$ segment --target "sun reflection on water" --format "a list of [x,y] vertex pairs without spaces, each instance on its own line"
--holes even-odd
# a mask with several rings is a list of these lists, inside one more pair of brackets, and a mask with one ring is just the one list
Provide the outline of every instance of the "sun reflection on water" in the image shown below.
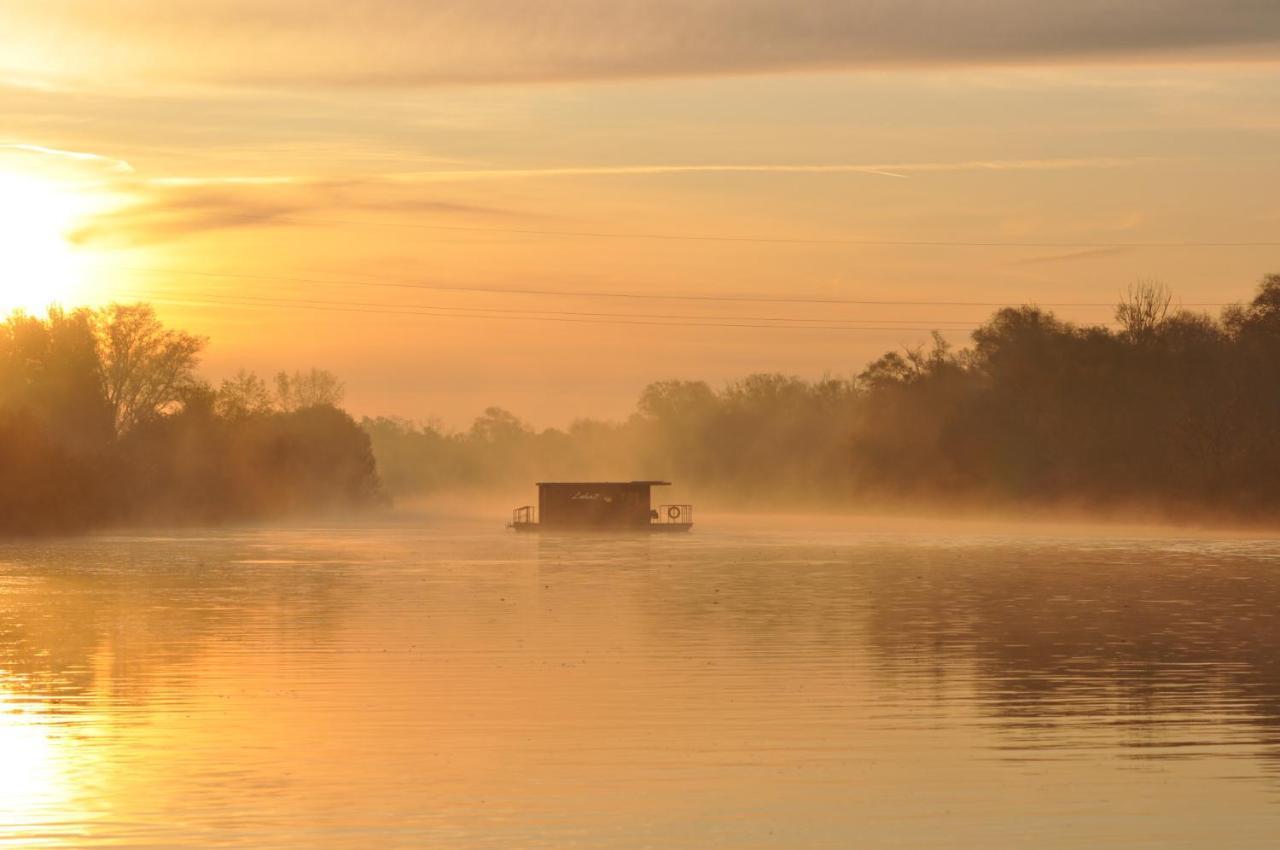
[[41,720],[42,712],[16,700],[13,693],[3,687],[4,675],[0,672],[0,847],[49,846],[47,841],[38,840],[34,833],[38,827],[47,836],[46,828],[67,817],[74,795],[67,769],[66,740],[58,737],[48,725]]

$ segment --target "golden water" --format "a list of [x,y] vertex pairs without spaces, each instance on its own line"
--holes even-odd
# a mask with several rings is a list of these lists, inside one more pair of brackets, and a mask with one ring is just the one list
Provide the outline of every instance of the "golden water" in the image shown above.
[[1280,845],[1280,541],[950,528],[944,531],[706,521],[690,536],[642,538],[513,536],[491,523],[428,521],[0,544],[0,847],[1068,848],[1129,847],[1273,848]]

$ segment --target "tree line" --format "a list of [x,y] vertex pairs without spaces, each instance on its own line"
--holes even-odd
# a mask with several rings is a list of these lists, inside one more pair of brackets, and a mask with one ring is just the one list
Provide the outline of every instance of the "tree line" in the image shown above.
[[129,523],[214,523],[383,504],[389,496],[414,497],[488,490],[524,494],[535,480],[671,478],[723,507],[927,504],[948,508],[1020,507],[1149,510],[1171,517],[1277,519],[1280,506],[1280,275],[1270,275],[1249,303],[1229,307],[1216,317],[1176,308],[1168,290],[1156,284],[1136,284],[1117,307],[1115,327],[1074,324],[1034,305],[997,309],[959,351],[935,334],[931,345],[889,352],[850,376],[807,380],[780,374],[754,374],[716,388],[697,380],[661,380],[643,389],[633,414],[623,421],[580,420],[565,428],[535,429],[504,408],[489,408],[464,431],[387,417],[355,421],[341,409],[344,386],[328,371],[280,373],[271,381],[243,371],[214,387],[197,375],[205,340],[164,326],[147,304],[11,316],[0,324],[0,534],[62,532]]
[[523,488],[543,478],[674,478],[723,504],[859,505],[913,502],[947,506],[1150,510],[1166,517],[1276,518],[1280,507],[1280,274],[1265,277],[1251,302],[1226,308],[1218,317],[1176,308],[1166,287],[1150,283],[1135,284],[1117,307],[1114,327],[1074,324],[1034,305],[999,309],[972,334],[970,346],[956,351],[935,333],[932,345],[887,353],[850,377],[809,381],[780,374],[755,374],[716,389],[702,381],[662,381],[644,388],[633,415],[621,423],[581,419],[565,429],[536,430],[503,408],[490,408],[465,431],[387,418],[363,420],[392,493],[423,495],[469,487]]
[[319,371],[277,375],[274,388],[246,371],[214,388],[196,373],[206,340],[162,325],[151,306],[115,304],[98,311],[53,309],[43,318],[17,312],[0,324],[0,534],[61,533],[111,525],[151,522],[202,523],[263,518],[331,508],[349,508],[379,503],[381,492],[369,438],[340,408],[343,387],[330,373]]

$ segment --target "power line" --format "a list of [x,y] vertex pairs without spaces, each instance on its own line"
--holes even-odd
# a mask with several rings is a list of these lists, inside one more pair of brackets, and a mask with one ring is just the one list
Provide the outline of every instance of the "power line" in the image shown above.
[[[735,315],[719,317],[702,314],[674,314],[620,313],[558,310],[537,310],[463,307],[431,304],[393,304],[369,302],[338,301],[312,298],[298,299],[276,296],[229,295],[224,293],[198,293],[187,293],[196,297],[214,299],[226,303],[244,302],[278,306],[306,305],[397,310],[429,310],[449,313],[491,315],[497,316],[508,315],[519,317],[540,315],[597,318],[682,320],[702,321],[724,319],[741,321],[775,323],[830,324],[840,320],[831,318],[816,318],[785,316],[751,316]],[[934,325],[958,325],[962,327],[974,327],[976,322],[947,319],[933,320],[916,318],[908,319],[859,319],[847,320],[865,325],[898,325],[917,326],[924,322]]]
[[[913,299],[906,300],[791,297],[730,295],[704,295],[628,292],[588,291],[553,289],[533,289],[509,287],[482,287],[410,282],[396,282],[380,280],[344,280],[263,274],[207,271],[131,266],[117,266],[118,270],[154,274],[165,274],[179,276],[269,281],[336,286],[379,287],[447,292],[532,296],[688,301],[695,302],[874,306],[930,306],[999,308],[1011,305],[1007,302]],[[1045,307],[1114,307],[1116,302],[1032,302]],[[1224,307],[1228,302],[1194,302],[1181,305],[1187,307]]]
[[[466,313],[440,311],[445,308],[419,307],[397,308],[389,305],[374,307],[343,306],[287,299],[258,299],[252,300],[203,294],[157,298],[147,294],[134,293],[131,297],[142,297],[153,302],[181,306],[224,306],[254,309],[286,308],[350,314],[360,314],[517,321],[521,320],[585,324],[629,325],[668,327],[819,331],[931,331],[939,328],[932,326],[896,326],[853,324],[792,324],[785,320],[766,322],[677,321],[662,319],[632,319],[620,314],[601,314],[598,318],[551,314],[529,311],[508,311],[501,313],[475,311]],[[962,330],[968,327],[976,327],[978,322],[966,326],[945,328],[949,330]]]

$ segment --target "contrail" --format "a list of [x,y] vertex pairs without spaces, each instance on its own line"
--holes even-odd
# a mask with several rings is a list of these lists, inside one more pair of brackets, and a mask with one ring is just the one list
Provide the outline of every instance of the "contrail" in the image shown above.
[[864,174],[906,179],[913,173],[981,171],[1018,171],[1113,168],[1131,164],[1134,160],[1114,158],[1065,158],[1061,159],[977,160],[946,162],[786,164],[766,163],[656,164],[609,166],[572,166],[537,168],[512,168],[445,170],[390,175],[389,179],[409,181],[484,180],[559,177],[594,177],[713,173],[771,174]]
[[[693,174],[861,174],[906,179],[913,173],[975,172],[984,171],[1024,171],[1116,168],[1131,164],[1136,160],[1116,158],[1061,158],[1057,159],[994,160],[973,160],[957,162],[917,162],[872,164],[838,163],[800,164],[772,163],[645,164],[609,166],[558,166],[527,168],[452,169],[376,174],[363,178],[371,182],[403,183],[571,177],[612,177]],[[305,185],[318,181],[295,175],[166,176],[147,178],[144,182],[148,185],[168,187]]]

